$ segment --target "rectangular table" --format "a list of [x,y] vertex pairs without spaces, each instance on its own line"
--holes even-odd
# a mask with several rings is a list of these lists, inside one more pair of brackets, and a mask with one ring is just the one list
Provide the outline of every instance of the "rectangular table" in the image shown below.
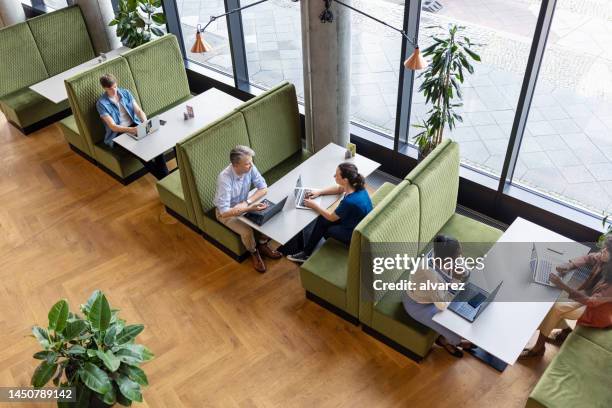
[[[314,210],[296,209],[293,198],[294,190],[297,179],[301,175],[303,186],[308,188],[321,189],[335,184],[334,177],[337,166],[341,163],[346,161],[353,162],[365,178],[380,166],[380,164],[358,154],[354,158],[346,160],[344,157],[346,148],[330,143],[268,188],[268,192],[265,198],[275,203],[290,195],[282,211],[263,225],[258,226],[243,216],[239,217],[241,221],[283,245],[300,232],[318,216]],[[321,204],[322,208],[328,208],[339,199],[340,195],[321,196]]]
[[[68,97],[64,82],[67,79],[79,73],[99,65],[98,58],[95,58],[86,62],[31,86],[29,88],[49,100],[57,104],[67,100]],[[130,50],[128,47],[122,46],[122,47],[106,52],[107,60],[111,60]]]
[[[244,102],[215,88],[214,88],[212,88],[182,103],[159,115],[160,119],[166,121],[165,125],[160,126],[159,130],[147,136],[140,140],[136,140],[129,135],[123,134],[116,137],[114,141],[144,161],[149,161],[171,149],[182,140],[240,106]],[[192,106],[194,111],[194,118],[184,120],[183,113],[186,109],[186,105]]]
[[[543,319],[561,293],[560,289],[545,286],[532,282],[529,262],[531,257],[532,242],[550,244],[537,247],[540,256],[543,249],[557,245],[563,253],[562,257],[565,261],[588,253],[589,248],[538,225],[521,218],[517,218],[488,253],[486,259],[484,276],[474,272],[469,279],[479,286],[489,290],[493,289],[500,281],[504,281],[496,298],[503,300],[492,302],[472,324],[448,309],[433,316],[433,320],[473,343],[483,350],[501,361],[490,365],[502,371],[506,364],[514,364]],[[521,297],[526,301],[503,301],[504,297],[507,299]],[[517,243],[510,248],[507,243]],[[508,274],[509,266],[513,273]],[[539,301],[528,301],[536,298]]]

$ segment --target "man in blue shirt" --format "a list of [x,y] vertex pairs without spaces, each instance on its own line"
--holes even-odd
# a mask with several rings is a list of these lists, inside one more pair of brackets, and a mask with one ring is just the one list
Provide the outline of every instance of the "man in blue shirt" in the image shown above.
[[[136,134],[138,125],[147,121],[147,117],[144,111],[140,107],[129,90],[117,87],[117,80],[112,74],[105,74],[100,79],[100,83],[104,91],[96,103],[96,107],[105,127],[104,143],[115,150],[127,152],[131,155],[132,154],[118,145],[114,145],[114,138],[123,133]],[[151,160],[153,162],[147,162],[138,158],[141,162],[157,179],[161,179],[169,174],[163,154]]]
[[[262,235],[256,243],[253,229],[238,218],[242,214],[253,211],[260,211],[266,208],[266,204],[257,204],[255,203],[267,193],[267,185],[264,179],[255,166],[252,160],[255,154],[253,150],[246,146],[236,146],[230,153],[230,164],[219,175],[217,181],[217,189],[214,200],[217,220],[235,232],[239,234],[244,245],[251,254],[254,268],[261,273],[267,270],[261,254],[271,259],[279,259],[283,255],[269,246],[269,239]],[[258,190],[250,197],[248,195],[252,185]]]
[[[315,211],[319,214],[311,234],[303,250],[286,258],[299,264],[305,262],[313,252],[322,238],[334,238],[349,247],[353,230],[372,209],[372,203],[365,187],[365,178],[358,171],[355,165],[349,162],[338,165],[334,177],[337,185],[318,191],[311,192],[304,202],[305,206]],[[321,207],[312,200],[320,195],[339,194],[344,193],[344,197],[334,212]]]

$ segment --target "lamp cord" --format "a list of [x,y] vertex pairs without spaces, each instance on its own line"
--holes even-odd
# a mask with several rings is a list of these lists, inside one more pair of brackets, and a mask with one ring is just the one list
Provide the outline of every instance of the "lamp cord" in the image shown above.
[[200,24],[198,24],[197,31],[200,33],[204,32],[208,26],[212,23],[217,19],[234,13],[260,4],[268,1],[270,0],[260,0],[258,1],[242,7],[233,9],[228,11],[228,12],[215,16],[211,16],[209,22],[203,27],[205,28],[200,29]]

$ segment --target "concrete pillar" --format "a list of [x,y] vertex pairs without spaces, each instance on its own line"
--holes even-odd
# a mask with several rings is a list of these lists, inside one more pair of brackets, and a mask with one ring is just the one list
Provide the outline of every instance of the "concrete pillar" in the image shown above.
[[102,52],[107,52],[121,46],[120,40],[116,35],[116,26],[111,27],[107,25],[114,19],[114,12],[112,6],[111,0],[73,0],[74,4],[78,4],[82,11],[97,55]]
[[23,8],[20,0],[0,0],[0,27],[10,26],[26,20]]
[[[324,0],[308,0],[301,2],[302,14],[304,85],[304,92],[306,116],[306,136],[307,148],[313,151],[317,151],[332,142],[345,147],[350,137],[350,85],[351,51],[351,11],[332,2],[332,11],[335,17],[333,23],[322,23],[319,17],[325,6]],[[350,4],[350,0],[345,1]]]

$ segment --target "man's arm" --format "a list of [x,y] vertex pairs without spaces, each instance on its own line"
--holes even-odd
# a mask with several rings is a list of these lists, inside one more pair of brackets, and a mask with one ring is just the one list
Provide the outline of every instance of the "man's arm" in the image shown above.
[[127,133],[136,134],[137,132],[136,127],[126,127],[118,125],[117,125],[109,114],[106,114],[100,117],[103,121],[108,127],[112,131],[116,133]]
[[147,121],[147,117],[145,113],[134,99],[132,102],[133,104],[133,108],[136,115],[141,121],[143,123]]

